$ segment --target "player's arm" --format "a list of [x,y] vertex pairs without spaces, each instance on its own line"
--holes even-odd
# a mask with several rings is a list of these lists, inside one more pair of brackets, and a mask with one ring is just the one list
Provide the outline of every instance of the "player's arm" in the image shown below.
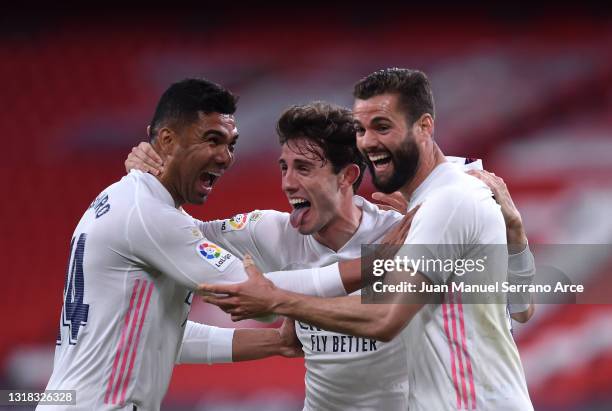
[[[533,283],[535,276],[535,263],[533,255],[528,246],[528,240],[521,215],[514,203],[503,179],[485,170],[472,170],[467,172],[480,179],[490,188],[497,202],[500,206],[506,227],[506,232],[509,256],[508,265],[508,283],[515,285],[525,285]],[[509,311],[512,318],[521,323],[527,322],[534,315],[535,309],[532,296],[528,293],[522,295],[510,295]]]
[[262,265],[273,270],[279,270],[286,265],[286,258],[283,252],[279,252],[278,244],[283,244],[289,217],[287,213],[283,213],[275,210],[255,210],[248,213],[238,214],[230,218],[222,220],[204,221],[194,219],[195,223],[206,238],[211,240],[235,255],[242,258],[247,254],[251,255],[258,265]]
[[[384,341],[390,341],[399,333],[426,302],[427,296],[416,295],[418,299],[409,302],[382,304],[363,304],[360,296],[353,296],[329,298],[312,297],[280,290],[262,276],[253,264],[247,267],[250,276],[246,294],[237,295],[229,294],[227,298],[209,295],[203,296],[204,301],[217,305],[232,315],[232,320],[238,321],[252,317],[252,313],[263,312],[284,313],[283,315],[327,330]],[[430,281],[418,272],[414,277],[407,279],[420,289],[422,282]],[[234,297],[239,297],[242,303],[235,304]]]
[[[131,211],[125,232],[128,242],[127,247],[135,263],[171,277],[186,288],[195,289],[200,283],[223,284],[239,283],[247,278],[241,261],[235,256],[203,237],[190,217],[172,208],[137,201]],[[326,267],[289,271],[266,272],[266,276],[280,288],[309,295],[326,296],[346,295],[338,264]],[[349,272],[353,278],[359,279],[360,272],[358,267]]]
[[218,220],[206,221],[202,221],[194,218],[194,222],[206,239],[209,239],[241,258],[246,254],[255,255],[257,251],[251,231],[248,229],[251,212],[236,215],[230,218]]
[[[365,256],[363,262],[361,258],[335,263],[324,267],[301,270],[267,272],[264,276],[273,282],[280,288],[302,294],[324,297],[331,297],[343,295],[359,290],[364,286],[361,274],[362,266],[370,267],[373,259],[388,259],[393,258],[408,234],[412,221],[420,206],[418,206],[411,210],[386,234],[378,248],[375,255]],[[242,284],[232,284],[226,286],[229,291],[240,292]],[[251,255],[245,255],[245,259],[252,261]],[[202,282],[212,284],[210,281]]]
[[294,321],[290,319],[285,319],[281,327],[277,329],[237,329],[235,333],[232,346],[234,362],[260,359],[272,356],[279,355],[287,358],[302,357],[303,353],[301,346],[295,332]]
[[[526,285],[533,284],[536,271],[534,257],[526,243],[523,250],[515,254],[510,254],[508,262],[508,282],[513,285]],[[529,292],[523,293],[510,294],[508,308],[512,319],[521,323],[527,322],[533,315],[535,310],[535,306],[533,302],[533,296]]]
[[293,321],[285,320],[279,329],[239,329],[221,328],[189,321],[187,322],[182,342],[176,362],[184,364],[207,364],[235,362],[259,359],[277,355],[288,357],[298,357],[303,355],[293,327]]
[[[231,315],[234,321],[250,318],[265,312],[282,313],[287,316],[328,330],[387,341],[396,336],[433,295],[425,293],[396,294],[395,298],[401,298],[401,304],[392,299],[390,304],[362,304],[361,297],[316,298],[280,290],[260,275],[249,259],[245,257],[245,265],[250,275],[249,280],[242,284],[227,286],[203,285],[198,289],[205,302],[215,304]],[[462,223],[461,214],[474,215],[470,210],[448,207],[449,202],[442,198],[436,204],[424,205],[414,218],[414,223],[406,244],[435,244],[446,243],[454,246],[444,248],[449,254],[437,257],[444,259],[457,257],[462,251],[456,248],[466,242],[458,240],[459,234],[449,238],[447,234],[462,230],[467,225]],[[415,290],[421,290],[424,283],[446,283],[449,273],[429,273],[425,274],[418,272],[413,274],[392,272],[385,275],[385,283],[396,283],[401,280],[412,283]],[[423,247],[413,247],[409,246],[401,251],[406,257],[418,259],[422,255]],[[209,295],[212,293],[225,295]]]

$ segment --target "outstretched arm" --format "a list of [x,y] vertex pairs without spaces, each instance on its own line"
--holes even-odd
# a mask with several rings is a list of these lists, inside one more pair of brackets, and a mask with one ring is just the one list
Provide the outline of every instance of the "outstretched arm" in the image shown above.
[[216,327],[189,321],[187,322],[185,331],[176,364],[183,363],[195,364],[202,363],[211,364],[218,363],[237,362],[265,358],[270,356],[279,355],[289,358],[304,356],[296,336],[292,320],[285,319],[281,327],[277,329],[233,329]]
[[[413,301],[409,304],[363,304],[360,296],[329,298],[313,297],[281,290],[263,276],[247,256],[244,261],[250,279],[229,293],[226,286],[202,285],[198,290],[205,302],[215,304],[231,315],[234,321],[246,319],[267,312],[281,314],[327,330],[386,341],[395,337],[426,302],[422,299]],[[422,282],[430,282],[423,275],[418,273],[409,279],[419,290]],[[225,296],[213,295],[209,293],[225,293]]]
[[[500,206],[505,223],[509,256],[508,267],[508,281],[512,284],[532,284],[535,276],[535,265],[534,258],[528,247],[528,239],[524,227],[521,215],[514,203],[504,180],[496,175],[485,170],[470,170],[468,173],[484,182],[492,191],[496,201]],[[511,296],[512,301],[509,305],[511,317],[518,322],[525,323],[533,316],[535,309],[531,295],[523,295],[519,296]]]
[[300,357],[304,355],[300,344],[295,332],[294,321],[286,318],[280,328],[276,329],[237,329],[234,334],[232,345],[233,362],[252,360],[278,355],[289,358]]

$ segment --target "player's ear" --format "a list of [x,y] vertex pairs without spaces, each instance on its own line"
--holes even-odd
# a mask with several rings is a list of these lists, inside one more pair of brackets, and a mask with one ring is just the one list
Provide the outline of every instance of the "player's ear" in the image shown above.
[[341,173],[342,177],[341,175],[340,185],[348,188],[352,186],[359,177],[360,173],[359,167],[355,164],[348,164]]
[[167,155],[172,154],[175,146],[177,137],[175,133],[169,128],[163,127],[159,131],[155,139],[156,145],[159,150],[160,154]]
[[434,131],[434,120],[430,113],[424,113],[413,125],[413,131],[415,134],[425,138],[432,138]]

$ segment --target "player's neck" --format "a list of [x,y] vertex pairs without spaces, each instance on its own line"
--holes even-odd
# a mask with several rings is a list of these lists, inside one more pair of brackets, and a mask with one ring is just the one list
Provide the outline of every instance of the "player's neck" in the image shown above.
[[420,163],[413,179],[412,179],[403,187],[399,190],[405,198],[409,201],[415,190],[420,186],[436,167],[446,161],[445,156],[435,142],[432,146],[430,151],[421,156]]
[[345,206],[341,207],[342,212],[337,215],[332,221],[322,229],[312,235],[318,242],[332,250],[337,251],[345,245],[350,240],[357,230],[361,222],[362,214],[362,209],[354,204],[351,195],[350,202]]
[[159,139],[155,139],[152,144],[153,147],[163,160],[165,167],[164,171],[161,174],[154,176],[170,194],[174,202],[174,204],[177,209],[183,206],[187,201],[182,197],[180,193],[178,180],[176,176],[177,171],[174,166],[175,166],[174,162],[171,156],[167,155],[160,145]]
[[178,194],[178,192],[167,175],[161,174],[163,175],[155,176],[169,193],[174,201],[175,208],[178,208],[185,204],[185,200]]

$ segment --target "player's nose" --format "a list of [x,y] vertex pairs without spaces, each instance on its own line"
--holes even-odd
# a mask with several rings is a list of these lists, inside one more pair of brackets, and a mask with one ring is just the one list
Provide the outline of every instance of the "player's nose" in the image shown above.
[[282,190],[287,193],[292,193],[298,190],[298,183],[294,173],[291,169],[288,169],[284,175],[282,177]]
[[230,167],[233,162],[234,157],[233,154],[228,146],[220,146],[216,154],[215,159],[218,166],[224,169]]
[[358,136],[357,141],[358,148],[363,151],[370,150],[376,148],[379,144],[378,138],[374,132],[367,129],[362,135]]

